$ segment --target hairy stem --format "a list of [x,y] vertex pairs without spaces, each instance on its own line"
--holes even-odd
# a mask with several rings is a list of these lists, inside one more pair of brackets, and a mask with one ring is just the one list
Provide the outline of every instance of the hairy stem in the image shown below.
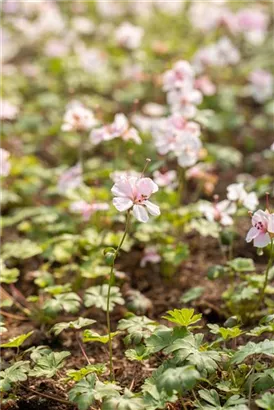
[[273,265],[274,257],[274,240],[272,237],[271,239],[270,256],[266,271],[265,276],[265,278],[262,290],[261,291],[260,297],[259,306],[263,304],[265,296],[265,290],[267,286],[269,273],[270,269]]
[[130,217],[130,210],[129,212],[128,210],[126,219],[125,230],[120,242],[115,252],[112,265],[111,267],[109,281],[108,285],[107,304],[107,310],[106,315],[108,334],[109,357],[109,361],[110,377],[111,381],[115,380],[113,368],[113,361],[111,332],[110,313],[110,299],[111,287],[115,279],[114,270],[115,261],[123,244],[127,234],[128,233]]

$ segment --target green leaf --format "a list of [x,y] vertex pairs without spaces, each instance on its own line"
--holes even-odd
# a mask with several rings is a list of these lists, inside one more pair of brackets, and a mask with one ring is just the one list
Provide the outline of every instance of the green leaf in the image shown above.
[[43,307],[45,313],[51,316],[55,316],[56,315],[63,310],[69,313],[75,313],[79,310],[80,306],[81,299],[80,298],[77,294],[73,292],[68,292],[70,293],[59,294],[54,296],[53,298],[46,301]]
[[163,318],[168,320],[169,321],[178,324],[178,325],[187,327],[197,322],[201,319],[202,315],[203,314],[194,314],[194,309],[190,309],[184,308],[180,310],[178,309],[171,310],[167,312],[168,316],[163,316]]
[[182,367],[170,368],[164,371],[163,373],[156,383],[156,384],[160,392],[163,388],[170,396],[176,390],[180,395],[185,391],[191,390],[195,385],[198,380],[199,380],[200,376],[199,372],[192,366],[184,366]]
[[266,392],[261,398],[256,400],[256,404],[262,409],[269,410],[273,410],[274,408],[274,394],[271,394],[270,392]]
[[137,396],[133,393],[127,389],[125,389],[125,392],[123,396],[115,396],[108,398],[105,399],[103,403],[102,410],[146,410],[145,405],[142,398]]
[[[109,342],[109,336],[108,334],[104,335],[101,335],[88,329],[86,329],[83,334],[83,342],[99,342],[105,344]],[[110,336],[111,336],[111,340],[112,339],[121,332],[117,331],[116,332],[112,332]]]
[[67,380],[73,380],[76,382],[80,381],[82,379],[86,376],[91,373],[95,373],[100,375],[106,372],[107,369],[105,364],[99,363],[95,364],[92,364],[82,368],[78,370],[75,370],[71,369],[67,371]]
[[94,374],[90,374],[81,380],[70,390],[68,394],[69,400],[77,405],[79,410],[86,410],[94,403],[95,399],[95,389],[94,389],[96,381],[96,375]]
[[84,327],[87,327],[97,322],[95,320],[79,317],[77,320],[68,322],[62,322],[55,324],[51,330],[51,332],[52,332],[56,335],[60,334],[63,330],[69,329],[73,329],[78,330]]
[[227,263],[231,268],[238,272],[248,272],[255,271],[255,267],[253,259],[247,258],[240,258],[240,257],[232,260]]
[[231,363],[235,363],[237,364],[241,363],[248,357],[257,354],[263,354],[272,357],[274,357],[274,341],[267,339],[263,341],[256,344],[256,343],[252,342],[248,342],[245,346],[241,346],[232,358]]
[[152,332],[158,324],[145,316],[137,316],[133,315],[126,319],[121,319],[118,325],[118,329],[121,330],[127,331],[128,335],[124,340],[126,344],[134,343],[135,344],[139,344],[144,339],[148,338]]
[[42,253],[42,248],[35,242],[29,240],[29,239],[25,239],[18,242],[6,242],[2,247],[2,256],[4,260],[11,258],[22,259],[27,259],[40,254]]
[[27,374],[29,370],[29,361],[19,361],[14,364],[5,370],[0,372],[0,391],[5,391],[3,392],[9,391],[13,383],[17,383],[18,382],[27,380]]
[[221,360],[220,352],[215,351],[211,350],[207,350],[202,344],[203,338],[203,334],[195,334],[197,335],[190,334],[184,338],[175,340],[175,341],[163,351],[168,354],[173,352],[177,364],[186,364],[195,365],[199,372],[205,377],[209,374],[213,373],[217,368],[217,362]]
[[[103,310],[107,312],[107,305],[108,285],[106,284],[99,286],[94,286],[87,289],[85,294],[84,301],[85,306],[88,307],[94,306]],[[124,299],[123,299],[119,288],[112,285],[110,293],[110,310],[113,310],[115,304],[124,305]]]
[[216,324],[208,324],[207,326],[211,329],[211,333],[216,334],[220,334],[224,340],[227,340],[235,338],[239,336],[243,333],[241,329],[237,326],[236,326],[229,328],[220,327]]
[[199,390],[199,396],[205,401],[203,402],[194,403],[199,410],[248,410],[248,408],[245,404],[247,399],[242,398],[238,395],[233,395],[226,401],[224,405],[221,405],[221,401],[219,396],[216,390],[213,389],[209,390]]
[[170,345],[174,341],[185,337],[190,334],[189,333],[185,327],[181,328],[176,327],[172,329],[165,326],[160,326],[155,329],[155,330],[151,336],[147,339],[145,343],[148,349],[153,353],[155,353],[165,348]]
[[188,303],[199,298],[203,293],[204,291],[204,287],[199,286],[190,289],[186,292],[183,295],[180,300],[180,302],[184,303]]
[[213,280],[223,277],[227,271],[227,270],[224,266],[220,265],[215,265],[213,266],[212,266],[208,269],[207,274],[208,279]]
[[145,360],[149,358],[151,352],[150,351],[146,346],[142,345],[139,345],[134,348],[136,349],[130,349],[126,350],[125,355],[129,360],[134,361],[141,361]]
[[146,410],[153,410],[166,409],[168,403],[175,403],[178,399],[177,395],[174,391],[170,394],[169,394],[164,390],[163,389],[159,390],[155,384],[150,381],[151,380],[146,379],[144,385],[142,386],[144,401],[146,406]]
[[59,369],[61,369],[65,364],[64,358],[70,356],[70,352],[66,351],[58,352],[53,352],[49,349],[42,349],[37,351],[36,351],[31,354],[31,358],[35,364],[33,368],[29,371],[29,375],[35,377],[42,377],[51,378],[56,375]]
[[10,269],[6,267],[1,258],[0,263],[0,268],[1,274],[0,279],[0,283],[4,283],[8,284],[15,283],[17,280],[20,274],[20,271],[16,268],[14,268]]
[[178,243],[175,248],[174,245],[165,245],[164,249],[162,253],[162,256],[165,262],[168,263],[172,264],[174,266],[179,266],[182,262],[188,258],[189,254],[189,249],[187,245],[182,243]]
[[21,346],[24,342],[27,339],[32,335],[33,331],[28,332],[30,333],[20,335],[16,337],[9,340],[9,342],[5,343],[0,345],[1,348],[10,348],[14,347],[17,348]]

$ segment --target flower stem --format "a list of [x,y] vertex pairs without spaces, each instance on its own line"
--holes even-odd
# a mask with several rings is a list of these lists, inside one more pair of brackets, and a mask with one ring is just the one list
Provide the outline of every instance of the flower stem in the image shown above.
[[270,269],[273,265],[274,257],[274,251],[273,253],[274,247],[274,240],[272,237],[271,239],[270,252],[270,256],[266,271],[265,276],[264,284],[262,289],[261,292],[259,304],[259,307],[262,303],[263,304],[265,296],[265,290],[267,286],[269,273]]
[[85,170],[84,152],[84,137],[85,137],[83,132],[80,132],[80,141],[78,149],[79,149],[78,156],[79,154],[79,162],[81,166],[82,173],[84,174]]
[[111,381],[114,381],[115,379],[113,368],[113,363],[112,344],[111,333],[110,312],[110,299],[111,287],[115,279],[114,270],[115,261],[127,235],[129,227],[130,215],[130,210],[129,212],[128,210],[126,219],[125,230],[120,242],[115,252],[110,272],[109,282],[108,284],[107,305],[106,317],[107,323],[108,335],[109,357],[109,361],[110,377]]
[[178,206],[180,206],[182,202],[183,198],[183,195],[185,187],[185,171],[182,167],[178,166],[178,178],[179,182],[178,193]]

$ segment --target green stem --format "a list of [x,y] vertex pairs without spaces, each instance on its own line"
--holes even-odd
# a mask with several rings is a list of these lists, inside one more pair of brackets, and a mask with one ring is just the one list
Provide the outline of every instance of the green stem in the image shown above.
[[78,156],[79,154],[79,162],[81,166],[82,171],[83,175],[85,171],[84,151],[84,141],[85,137],[83,132],[80,132],[80,141],[78,149],[79,149]]
[[110,297],[111,287],[115,279],[114,270],[115,261],[127,235],[129,227],[130,215],[130,210],[129,212],[128,210],[126,219],[125,230],[120,242],[115,252],[110,272],[110,276],[108,285],[107,304],[107,310],[106,315],[108,334],[109,357],[110,378],[113,382],[115,379],[113,368],[113,355],[111,333],[110,312]]
[[262,304],[263,304],[265,296],[265,290],[267,286],[269,273],[271,267],[272,267],[274,259],[274,251],[273,253],[274,247],[274,240],[272,237],[271,241],[270,252],[270,256],[266,271],[265,276],[264,284],[262,289],[260,297],[259,306]]

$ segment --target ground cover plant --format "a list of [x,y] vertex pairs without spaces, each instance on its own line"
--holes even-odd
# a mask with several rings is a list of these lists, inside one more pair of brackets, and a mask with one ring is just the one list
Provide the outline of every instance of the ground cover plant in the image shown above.
[[2,16],[1,193],[2,220],[0,329],[1,345],[0,397],[2,410],[95,410],[195,410],[274,410],[274,208],[273,71],[271,54],[273,46],[273,6],[267,1],[110,1],[6,1],[2,2]]

